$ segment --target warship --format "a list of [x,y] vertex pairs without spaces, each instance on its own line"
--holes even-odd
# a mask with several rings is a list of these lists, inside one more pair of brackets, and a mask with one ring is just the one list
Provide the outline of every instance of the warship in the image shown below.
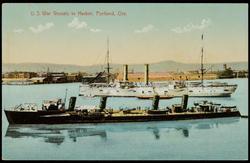
[[44,102],[39,110],[36,104],[22,104],[15,107],[11,109],[4,109],[5,114],[10,125],[11,124],[59,124],[82,123],[99,123],[132,122],[161,121],[181,120],[192,119],[220,118],[221,117],[240,117],[241,115],[239,111],[236,106],[225,106],[211,102],[206,101],[196,102],[192,107],[188,108],[188,95],[183,95],[181,104],[176,104],[163,108],[159,108],[159,102],[160,98],[159,95],[155,95],[152,101],[152,107],[148,109],[139,107],[135,108],[124,109],[106,108],[107,96],[102,96],[100,99],[100,103],[98,107],[92,108],[86,108],[86,106],[75,106],[76,102],[76,97],[70,97],[69,104],[68,108],[65,107],[65,100],[64,103],[61,99],[51,100]]
[[[79,89],[79,96],[92,97],[99,96],[122,97],[140,97],[140,99],[144,99],[143,97],[147,98],[148,97],[152,97],[156,93],[161,97],[166,97],[163,99],[169,99],[172,97],[180,97],[186,94],[192,97],[230,97],[232,93],[234,93],[237,88],[237,84],[231,84],[219,82],[204,82],[204,74],[206,73],[203,62],[203,53],[204,51],[202,46],[201,51],[201,66],[200,70],[201,76],[201,82],[187,82],[183,81],[163,82],[149,82],[149,64],[145,64],[144,82],[128,82],[128,66],[126,63],[123,67],[123,81],[116,81],[112,82],[110,79],[110,69],[111,69],[109,61],[109,42],[108,40],[107,53],[107,78],[106,83],[96,83],[95,80],[88,82],[81,82]],[[99,78],[97,74],[96,79]],[[203,39],[203,33],[202,35],[202,41]]]

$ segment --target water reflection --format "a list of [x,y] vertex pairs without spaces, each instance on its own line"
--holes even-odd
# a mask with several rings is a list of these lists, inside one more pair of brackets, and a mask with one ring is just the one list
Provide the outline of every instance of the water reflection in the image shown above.
[[36,138],[43,138],[44,142],[49,143],[60,145],[67,139],[71,140],[73,142],[77,142],[78,137],[100,137],[102,141],[107,141],[107,132],[113,133],[118,132],[120,133],[129,131],[138,132],[146,131],[154,135],[154,139],[157,140],[161,139],[161,134],[168,134],[174,132],[182,135],[183,137],[188,138],[190,133],[194,129],[202,130],[207,129],[218,128],[222,125],[226,125],[239,122],[240,118],[236,117],[232,118],[219,118],[215,119],[193,120],[180,121],[158,122],[132,123],[105,124],[83,124],[51,125],[9,125],[6,133],[4,137],[19,138],[29,137]]
[[68,129],[69,138],[70,138],[75,142],[77,141],[77,137],[93,136],[99,136],[104,140],[108,139],[107,138],[107,135],[105,130],[99,130],[91,128],[77,128],[69,130]]
[[[160,139],[160,129],[156,127],[148,127],[148,129],[152,131],[153,134],[155,139],[158,140]],[[177,127],[176,129],[175,127],[175,131],[183,131],[180,133],[182,133],[184,137],[188,137],[189,136],[189,132],[188,128],[181,128]],[[172,132],[174,131],[170,129],[172,128],[166,128],[167,130],[167,132]]]
[[18,138],[30,137],[35,138],[44,138],[44,142],[49,143],[60,145],[62,143],[68,138],[72,140],[74,142],[76,142],[78,137],[96,136],[100,136],[103,140],[106,140],[107,135],[105,130],[99,130],[92,128],[84,128],[71,126],[67,127],[62,127],[62,125],[56,125],[58,126],[50,125],[37,125],[39,126],[31,125],[9,125],[6,133],[5,137]]
[[64,142],[65,137],[63,136],[52,136],[54,137],[50,136],[52,137],[45,137],[44,141],[47,143],[51,143],[59,145]]
[[197,120],[191,121],[193,120],[187,121],[179,121],[167,124],[163,127],[164,126],[152,127],[148,127],[147,129],[151,130],[156,140],[160,139],[160,130],[161,130],[165,129],[167,133],[171,132],[175,132],[173,131],[180,133],[183,137],[187,138],[189,137],[189,133],[191,129],[196,129],[200,130],[209,129],[218,128],[222,125],[226,125],[235,123],[239,122],[240,118],[238,117],[235,117],[231,118],[223,118],[213,119]]
[[218,128],[222,125],[226,125],[235,123],[239,122],[240,118],[241,117],[232,117],[230,118],[220,118],[207,120],[203,122],[197,123],[196,124],[194,127],[194,128],[199,129],[207,129]]
[[153,134],[155,137],[155,139],[160,139],[160,130],[156,127],[148,127],[148,129],[152,130]]
[[184,137],[189,137],[189,130],[187,129],[182,129],[182,134],[183,132]]

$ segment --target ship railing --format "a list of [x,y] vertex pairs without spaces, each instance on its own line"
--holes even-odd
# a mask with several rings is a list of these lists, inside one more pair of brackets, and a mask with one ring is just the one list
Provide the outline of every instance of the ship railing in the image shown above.
[[33,103],[23,103],[25,104],[20,104],[14,107],[14,110],[17,111],[37,111],[38,109],[38,108],[37,104]]

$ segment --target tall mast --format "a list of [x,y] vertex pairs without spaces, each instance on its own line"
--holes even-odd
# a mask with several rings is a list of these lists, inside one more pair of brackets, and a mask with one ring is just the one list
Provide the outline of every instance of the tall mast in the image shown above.
[[[203,87],[203,77],[204,73],[203,62],[203,47],[202,45],[201,51],[202,55],[201,53],[201,83]],[[202,33],[201,39],[203,42],[203,35]]]
[[109,58],[109,38],[107,38],[107,81],[108,85],[110,81],[110,71]]

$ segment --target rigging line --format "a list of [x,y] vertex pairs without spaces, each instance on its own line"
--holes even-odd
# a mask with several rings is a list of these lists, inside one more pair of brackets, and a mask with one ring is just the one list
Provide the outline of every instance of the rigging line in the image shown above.
[[97,66],[99,71],[101,71],[103,69],[102,64],[102,60],[100,59],[102,55],[101,52],[97,57],[95,61],[96,61],[94,65],[94,63],[91,64],[91,66]]
[[[100,52],[99,55],[98,54],[95,60],[97,65],[99,63],[100,59],[100,58],[102,55]],[[92,67],[94,64],[93,62]]]
[[211,69],[215,66],[214,65],[210,65],[210,67],[206,69],[207,70],[203,73],[207,73],[209,70],[213,70]]
[[98,59],[96,63],[97,63],[98,67],[98,68],[100,72],[103,71],[104,68],[107,60],[106,56],[107,58],[106,54],[102,53],[101,53],[99,54],[97,59]]
[[103,55],[106,56],[103,54],[99,56],[102,56],[102,57],[99,58],[101,58],[98,63],[99,70],[100,72],[103,71],[106,60],[106,57],[104,57],[104,60],[103,57]]

